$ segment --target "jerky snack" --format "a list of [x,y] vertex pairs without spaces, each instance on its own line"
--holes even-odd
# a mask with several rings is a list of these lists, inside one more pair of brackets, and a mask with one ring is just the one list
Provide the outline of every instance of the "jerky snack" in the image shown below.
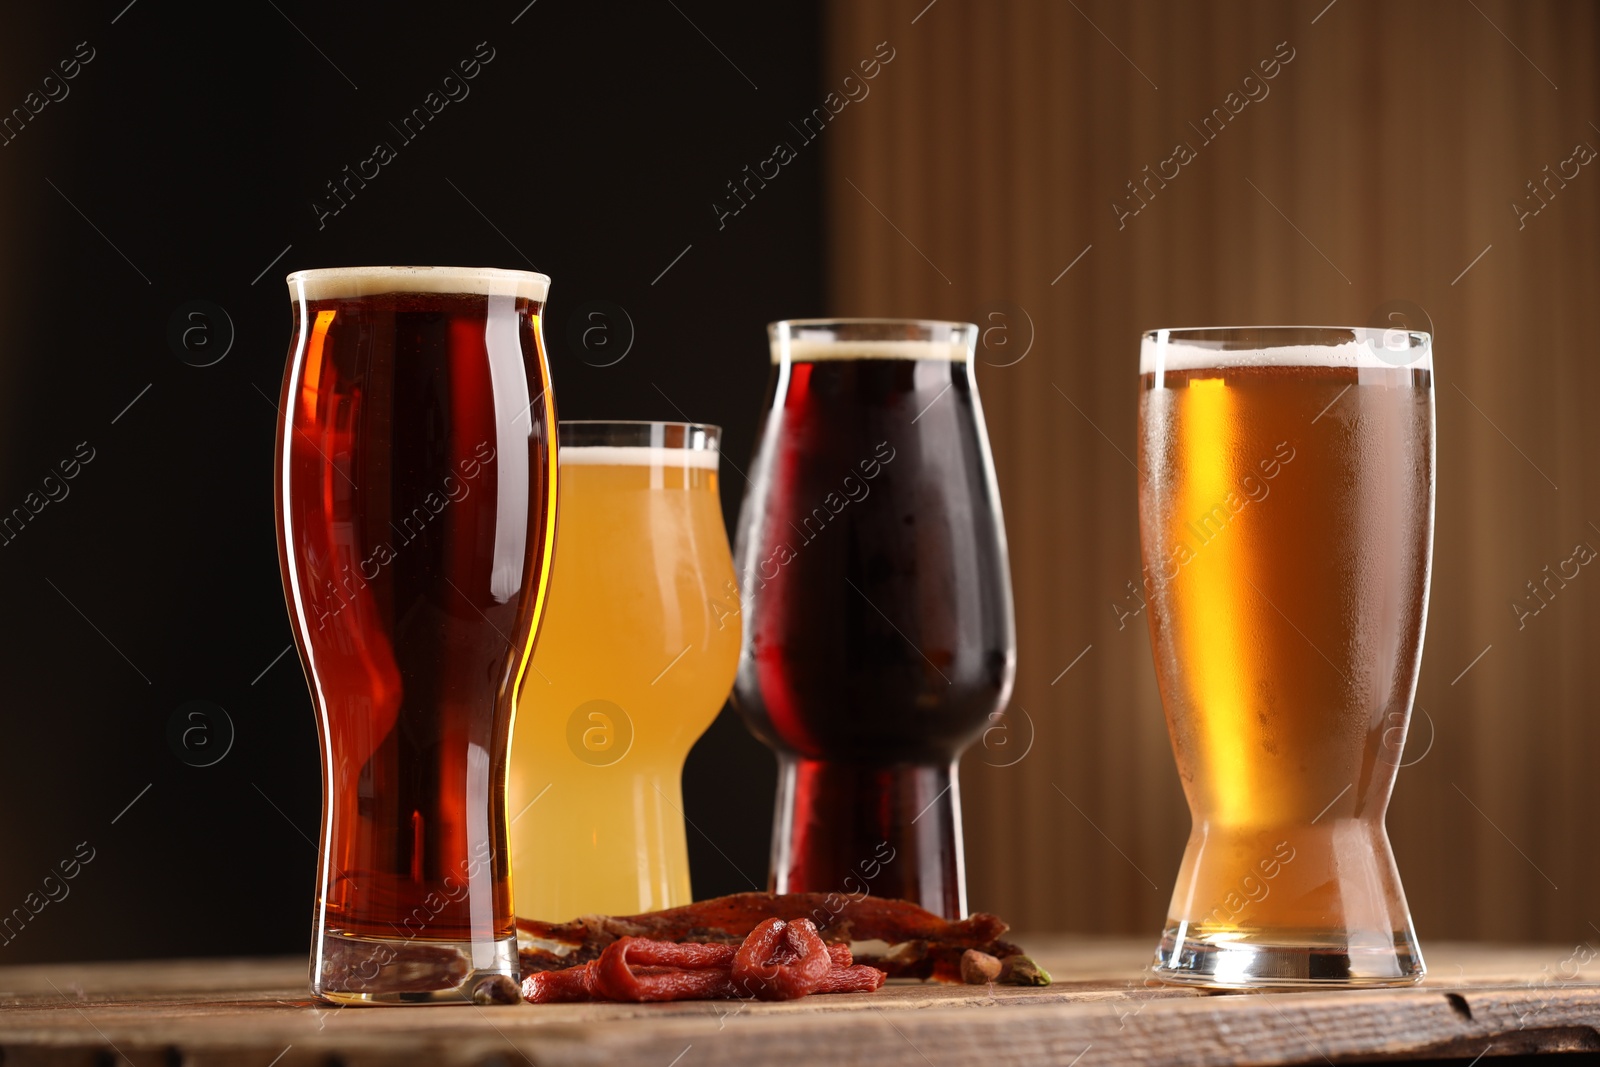
[[865,992],[880,989],[885,975],[874,968],[853,964],[848,948],[842,945],[825,945],[810,919],[788,921],[772,918],[760,923],[737,948],[728,944],[679,943],[626,935],[610,943],[595,960],[567,968],[533,973],[523,983],[523,997],[531,1003],[590,1001],[648,1002],[701,999],[737,999],[792,1000],[813,993]]
[[[520,962],[524,976],[596,961],[609,945],[623,937],[645,937],[656,941],[738,945],[765,920],[810,920],[825,943],[880,941],[892,946],[881,956],[861,954],[856,962],[870,965],[888,976],[962,982],[961,957],[970,948],[1004,961],[1021,953],[1017,946],[999,939],[1008,926],[995,916],[980,912],[958,921],[947,920],[906,901],[835,894],[779,894],[753,892],[729,895],[677,908],[630,916],[586,916],[563,924],[518,918]],[[1043,985],[1038,973],[1017,970],[1015,978],[1003,971],[999,981]]]

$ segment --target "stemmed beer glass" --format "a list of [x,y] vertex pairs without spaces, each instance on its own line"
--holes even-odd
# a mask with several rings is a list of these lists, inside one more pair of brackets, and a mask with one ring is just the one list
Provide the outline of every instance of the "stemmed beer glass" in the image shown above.
[[950,918],[966,915],[957,757],[1006,705],[1015,671],[1015,641],[1005,535],[989,446],[971,363],[978,328],[966,323],[859,319],[785,321],[769,326],[772,366],[768,404],[741,514],[735,556],[745,603],[744,644],[734,697],[751,730],[779,755],[779,780],[770,884],[777,892],[863,893],[910,900]]
[[1224,987],[1400,984],[1420,980],[1425,970],[1383,823],[1417,684],[1428,597],[1434,506],[1434,427],[1430,336],[1420,332],[1334,328],[1154,330],[1142,339],[1138,445],[1140,521],[1151,640],[1169,731],[1194,823],[1153,968],[1163,979]]

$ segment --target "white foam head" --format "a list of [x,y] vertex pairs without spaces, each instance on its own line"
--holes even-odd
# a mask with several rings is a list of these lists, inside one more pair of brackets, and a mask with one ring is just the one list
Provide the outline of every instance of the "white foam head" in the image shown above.
[[692,468],[714,470],[718,468],[719,454],[716,450],[701,448],[676,448],[653,446],[612,446],[564,445],[559,447],[559,463],[564,466],[588,465]]
[[783,320],[769,324],[768,330],[772,363],[850,360],[931,360],[959,362],[968,360],[977,336],[977,328],[974,324],[950,321],[855,318],[851,319],[805,319]]
[[[1350,339],[1330,345],[1301,344],[1240,348],[1235,340],[1226,347],[1221,340],[1197,338],[1192,335],[1208,331],[1170,330],[1149,331],[1141,339],[1140,374],[1224,368],[1277,366],[1294,367],[1330,367],[1356,369],[1401,369],[1432,370],[1430,334],[1398,329],[1330,328],[1328,332],[1348,335]],[[1310,332],[1320,328],[1292,328],[1287,332]]]
[[781,362],[785,345],[791,362],[816,362],[846,360],[880,359],[966,361],[969,355],[964,342],[955,340],[943,341],[902,340],[886,341],[815,341],[774,339],[771,345],[772,362]]
[[291,290],[305,300],[342,299],[390,293],[427,293],[513,296],[543,303],[551,281],[547,275],[528,271],[480,267],[374,266],[311,269],[294,272],[286,277]]

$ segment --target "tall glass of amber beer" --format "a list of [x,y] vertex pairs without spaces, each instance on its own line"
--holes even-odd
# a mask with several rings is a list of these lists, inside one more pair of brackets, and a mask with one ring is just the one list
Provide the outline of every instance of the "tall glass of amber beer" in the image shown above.
[[676,422],[579,421],[560,423],[561,502],[556,559],[548,605],[516,720],[509,783],[514,886],[520,915],[560,921],[588,914],[633,914],[692,903],[681,783],[686,755],[726,703],[740,648],[740,601],[719,498],[719,428]]
[[555,414],[539,323],[549,279],[541,274],[485,268],[374,267],[302,271],[288,276],[295,326],[280,399],[276,483],[280,559],[295,639],[311,688],[321,744],[324,795],[310,987],[319,998],[343,1004],[409,1004],[514,1001],[518,974],[505,803],[508,748],[515,702],[543,604],[553,545],[556,477]]
[[1142,338],[1138,446],[1141,539],[1151,641],[1167,722],[1193,825],[1153,968],[1165,980],[1223,987],[1404,985],[1422,979],[1424,967],[1383,823],[1417,682],[1428,600],[1434,507],[1434,418],[1430,336],[1416,331],[1347,328],[1243,328],[1152,331]]
[[959,754],[1005,709],[1013,683],[1016,653],[1005,528],[972,359],[978,328],[968,323],[885,319],[787,320],[769,325],[771,361],[767,407],[740,517],[735,555],[745,602],[743,647],[734,700],[751,731],[777,753],[779,769],[770,878],[773,890],[905,898],[949,919],[967,914],[958,765]]

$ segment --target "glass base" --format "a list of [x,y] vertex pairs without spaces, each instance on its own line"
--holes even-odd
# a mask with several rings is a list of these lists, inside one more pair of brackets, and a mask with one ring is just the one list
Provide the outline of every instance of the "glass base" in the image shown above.
[[967,916],[958,770],[954,764],[863,765],[780,755],[777,799],[774,811],[770,887],[775,893],[842,893],[908,900],[952,921]]
[[360,937],[330,931],[324,934],[312,961],[311,990],[316,997],[340,1005],[514,1004],[521,1002],[516,936],[493,942],[453,941]]
[[1425,964],[1411,931],[1361,934],[1310,930],[1273,930],[1200,933],[1181,923],[1172,923],[1165,929],[1151,971],[1161,981],[1226,989],[1369,987],[1403,986],[1417,983],[1425,976]]

